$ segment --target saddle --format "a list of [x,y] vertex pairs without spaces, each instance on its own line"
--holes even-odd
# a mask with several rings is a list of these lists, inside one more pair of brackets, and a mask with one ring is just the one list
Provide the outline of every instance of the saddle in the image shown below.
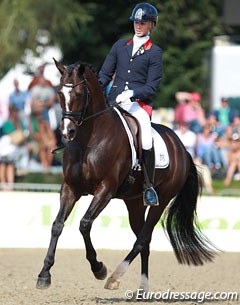
[[[141,128],[139,123],[136,118],[126,111],[119,107],[115,107],[118,114],[121,118],[125,127],[129,131],[126,131],[131,138],[130,143],[131,147],[134,147],[133,160],[132,168],[139,168],[138,165],[142,164],[142,151],[141,132]],[[156,124],[152,123],[152,137],[154,142],[155,158],[155,168],[163,169],[169,166],[169,156],[167,147],[163,137],[160,135],[165,132],[163,132],[161,127]]]
[[142,157],[142,151],[141,132],[141,128],[139,123],[137,119],[128,112],[121,108],[122,107],[117,107],[117,108],[121,113],[125,120],[132,135],[133,139],[134,146],[136,151],[137,157],[140,163],[141,163]]

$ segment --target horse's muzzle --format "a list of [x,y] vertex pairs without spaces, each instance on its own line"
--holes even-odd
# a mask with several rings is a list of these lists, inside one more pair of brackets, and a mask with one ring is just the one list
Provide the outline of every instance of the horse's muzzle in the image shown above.
[[66,120],[63,120],[62,124],[61,129],[62,134],[65,139],[68,140],[72,141],[74,138],[76,134],[76,128],[72,122],[68,119],[64,119]]
[[62,134],[65,139],[68,140],[72,141],[75,137],[76,133],[76,130],[73,128],[69,129],[61,129]]

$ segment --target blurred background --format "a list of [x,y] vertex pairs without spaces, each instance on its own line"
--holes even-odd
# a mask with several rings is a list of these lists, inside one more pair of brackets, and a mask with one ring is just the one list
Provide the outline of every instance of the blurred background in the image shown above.
[[[0,0],[0,99],[1,105],[8,103],[10,94],[15,90],[13,81],[17,80],[21,91],[28,90],[30,83],[39,72],[39,67],[44,67],[44,77],[50,81],[53,88],[58,85],[59,75],[53,63],[53,57],[65,64],[70,64],[80,60],[91,64],[98,71],[113,43],[120,37],[129,37],[133,35],[132,23],[128,20],[132,10],[139,1],[128,1],[116,0],[112,1],[56,0]],[[158,8],[159,16],[157,25],[152,34],[152,41],[163,49],[164,74],[159,90],[154,100],[154,107],[156,111],[155,119],[159,122],[172,123],[174,110],[177,104],[176,92],[198,92],[201,96],[201,104],[207,114],[220,107],[222,96],[226,97],[234,109],[239,113],[240,105],[240,17],[240,1],[236,0],[152,0],[149,2]],[[18,173],[18,182],[31,181],[47,181],[39,173],[36,163],[31,165],[27,177],[21,167]],[[51,166],[56,165],[55,170],[45,168],[51,183],[61,182],[61,157],[49,161]],[[52,142],[52,146],[61,144],[61,136],[57,133],[58,121],[54,122],[50,120],[50,128],[55,132],[56,140]],[[34,155],[35,150],[28,146],[28,150]]]
[[[98,70],[111,46],[119,37],[132,37],[132,24],[128,19],[134,6],[141,1],[123,1],[119,0],[107,1],[47,0],[43,2],[39,0],[1,0],[0,5],[0,80],[16,63],[26,63],[25,73],[34,74],[36,68],[28,58],[32,54],[41,57],[47,47],[52,46],[57,47],[61,50],[63,63],[68,64],[81,60],[89,62]],[[190,91],[194,89],[202,94],[206,105],[210,104],[210,71],[211,52],[217,42],[227,45],[240,44],[240,23],[239,19],[240,5],[238,0],[202,0],[198,1],[188,0],[152,0],[151,2],[159,11],[158,27],[153,31],[152,38],[164,51],[164,77],[155,102],[155,107],[168,107],[175,104],[174,93],[180,89],[184,91]],[[51,65],[53,59],[49,57],[43,60]]]

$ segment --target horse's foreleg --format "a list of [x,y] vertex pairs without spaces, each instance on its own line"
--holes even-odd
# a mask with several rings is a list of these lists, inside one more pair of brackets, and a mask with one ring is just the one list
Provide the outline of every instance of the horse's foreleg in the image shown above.
[[92,201],[89,207],[84,216],[80,222],[80,231],[83,237],[86,249],[86,257],[90,264],[92,272],[93,272],[95,277],[102,280],[106,278],[107,274],[107,269],[105,265],[97,260],[97,255],[91,240],[90,233],[92,226],[93,222],[100,213],[106,206],[112,198],[112,194],[111,194],[106,186],[102,185],[98,190],[94,196]]
[[152,234],[154,227],[160,218],[163,211],[162,206],[150,207],[147,218],[140,233],[139,234],[137,239],[132,249],[129,253],[112,274],[108,279],[105,285],[105,289],[117,289],[120,283],[120,279],[127,271],[129,266],[140,252],[142,256],[142,272],[141,283],[140,288],[141,288],[147,291],[148,289],[148,267],[149,247],[151,240]]
[[49,247],[45,258],[43,268],[39,274],[37,282],[36,287],[40,289],[44,289],[49,287],[51,283],[51,277],[50,270],[54,263],[55,255],[58,239],[62,232],[64,225],[64,223],[67,218],[72,210],[75,203],[77,199],[69,188],[64,184],[61,191],[60,204],[60,208],[56,218],[52,225],[51,236]]

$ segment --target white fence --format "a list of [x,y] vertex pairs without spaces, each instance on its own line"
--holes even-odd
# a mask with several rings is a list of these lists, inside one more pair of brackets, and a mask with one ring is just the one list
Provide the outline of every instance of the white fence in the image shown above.
[[[57,214],[59,206],[59,193],[11,192],[0,192],[0,247],[17,248],[47,248],[50,240],[51,226]],[[198,207],[198,214],[200,222],[207,236],[221,249],[225,251],[240,251],[240,198],[214,197],[203,197],[199,200]],[[130,228],[128,222],[127,210],[124,204],[121,200],[114,199],[110,203],[94,222],[91,237],[96,248],[123,249],[130,249],[135,241],[135,237]],[[84,248],[83,239],[79,231],[79,223],[91,200],[91,196],[87,196],[82,198],[76,205],[65,225],[63,232],[59,239],[58,248]],[[168,251],[172,249],[170,244],[163,231],[159,222],[155,229],[151,245],[151,249],[163,251]]]

